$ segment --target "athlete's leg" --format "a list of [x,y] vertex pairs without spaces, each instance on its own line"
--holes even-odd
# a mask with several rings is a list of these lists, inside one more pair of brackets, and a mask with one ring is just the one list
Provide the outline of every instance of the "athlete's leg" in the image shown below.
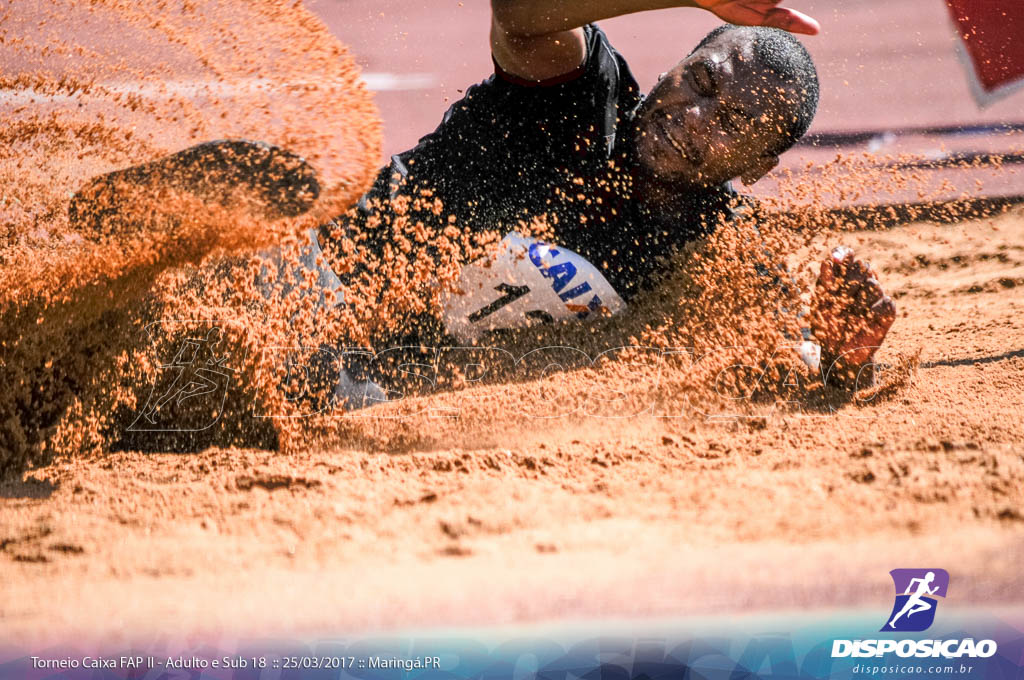
[[913,603],[909,600],[904,606],[892,619],[889,623],[889,627],[894,627],[896,621],[903,616],[913,607]]
[[309,208],[319,195],[320,187],[314,169],[299,156],[278,147],[259,142],[239,140],[220,140],[197,145],[150,162],[109,173],[93,179],[75,194],[70,203],[68,213],[71,224],[85,236],[107,236],[129,230],[137,231],[146,227],[131,220],[136,216],[134,208],[141,202],[155,199],[169,191],[184,192],[212,204],[224,205],[233,200],[245,199],[267,219],[299,215]]
[[[242,208],[255,214],[254,230],[267,219],[297,215],[310,207],[320,192],[314,169],[296,154],[258,142],[222,141],[198,145],[163,158],[94,178],[73,196],[68,211],[70,223],[87,241],[83,257],[98,268],[59,260],[64,269],[50,272],[46,288],[35,292],[30,279],[21,299],[5,302],[0,314],[5,336],[19,338],[7,351],[0,367],[0,383],[41,386],[27,398],[0,403],[0,447],[13,452],[0,458],[0,474],[22,468],[26,462],[38,459],[43,441],[77,393],[116,355],[126,311],[141,301],[156,275],[168,267],[197,261],[220,243],[207,234],[189,240],[187,252],[164,252],[165,244],[181,245],[187,234],[177,241],[175,228],[216,230],[219,224],[177,223],[174,196],[192,197],[191,207],[234,208],[232,201],[243,200]],[[146,251],[148,235],[161,231],[158,244]],[[35,271],[30,265],[25,276],[32,276]]]

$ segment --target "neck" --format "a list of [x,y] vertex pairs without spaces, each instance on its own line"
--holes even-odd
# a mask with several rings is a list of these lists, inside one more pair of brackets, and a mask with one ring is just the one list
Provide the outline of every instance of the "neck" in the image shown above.
[[654,175],[641,165],[637,169],[635,183],[635,196],[650,213],[669,213],[676,212],[685,204],[687,196],[691,196],[696,192],[704,192],[712,187],[708,185],[692,183],[679,180],[667,181]]

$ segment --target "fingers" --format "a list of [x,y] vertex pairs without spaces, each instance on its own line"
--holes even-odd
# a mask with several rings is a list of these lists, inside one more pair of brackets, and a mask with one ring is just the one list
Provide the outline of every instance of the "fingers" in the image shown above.
[[869,263],[857,259],[850,248],[840,247],[833,250],[821,264],[818,282],[812,302],[812,330],[822,346],[823,356],[841,357],[844,365],[856,367],[869,362],[896,319],[896,308],[891,298],[885,295],[876,273]]
[[851,280],[851,273],[858,261],[854,259],[853,252],[849,247],[840,246],[835,248],[821,264],[819,272],[818,286],[827,291],[835,293],[848,287],[847,283]]
[[876,273],[866,261],[856,260],[849,266],[846,280],[851,300],[856,302],[866,311],[871,310],[886,297]]
[[820,25],[815,19],[798,11],[783,7],[778,7],[766,12],[762,25],[778,28],[794,33],[810,35],[817,35],[820,31]]
[[844,246],[839,246],[833,250],[827,258],[822,262],[820,271],[819,284],[827,288],[832,289],[841,284],[846,275],[846,269],[852,261],[852,251]]
[[834,261],[841,263],[845,261],[852,261],[853,250],[847,246],[841,245],[836,247],[831,251],[830,256]]
[[832,290],[835,286],[836,275],[835,266],[835,262],[831,257],[822,261],[819,272],[817,285],[829,290]]
[[868,311],[862,318],[858,329],[844,344],[843,358],[852,365],[858,366],[870,361],[883,342],[896,317],[896,309],[892,300],[887,296],[883,296]]
[[810,16],[789,8],[776,6],[783,0],[695,0],[697,5],[711,11],[725,21],[739,25],[774,27],[791,32],[812,35],[819,34],[820,24]]
[[888,296],[884,296],[873,305],[857,317],[850,340],[850,345],[876,346],[881,344],[896,318],[896,306]]
[[[851,248],[841,246],[834,249],[822,263],[820,268],[818,284],[828,290],[845,294],[851,296],[858,290],[868,287],[876,287],[881,290],[875,273],[868,262],[856,258]],[[871,304],[881,296],[880,294],[871,298]]]
[[882,296],[874,305],[855,321],[847,336],[840,346],[841,354],[846,362],[854,366],[859,366],[870,361],[883,342],[888,332],[896,319],[896,308],[892,300],[887,296]]
[[871,306],[868,316],[870,326],[876,329],[879,334],[878,341],[878,345],[895,321],[897,314],[895,304],[889,296],[884,295]]

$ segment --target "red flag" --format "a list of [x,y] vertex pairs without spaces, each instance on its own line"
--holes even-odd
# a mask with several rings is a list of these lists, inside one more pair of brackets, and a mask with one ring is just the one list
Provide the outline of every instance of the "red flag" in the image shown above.
[[1024,0],[947,0],[948,7],[970,63],[968,68],[972,92],[979,104],[983,106],[1024,84]]

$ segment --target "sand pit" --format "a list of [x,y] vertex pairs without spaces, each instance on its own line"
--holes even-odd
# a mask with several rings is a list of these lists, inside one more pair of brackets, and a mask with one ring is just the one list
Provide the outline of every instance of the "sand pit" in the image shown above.
[[[727,228],[683,256],[674,274],[622,316],[583,326],[540,328],[499,338],[513,356],[572,347],[554,357],[474,382],[467,358],[444,363],[433,385],[407,380],[404,398],[361,411],[297,418],[321,407],[288,391],[297,387],[268,348],[316,350],[318,341],[379,326],[388,331],[435,302],[464,260],[488,245],[449,235],[438,267],[423,267],[421,256],[440,234],[423,228],[415,213],[444,213],[427,195],[388,227],[403,244],[347,293],[348,310],[329,319],[313,313],[313,280],[281,280],[280,298],[267,306],[253,287],[266,263],[252,252],[279,243],[294,258],[303,230],[342,210],[367,184],[380,146],[372,107],[344,50],[304,11],[271,3],[254,6],[252,22],[282,70],[273,76],[250,69],[268,55],[238,53],[244,34],[223,55],[177,23],[162,26],[172,52],[138,75],[147,87],[107,83],[105,55],[93,55],[85,89],[49,78],[45,62],[23,66],[39,78],[8,83],[25,124],[0,161],[11,186],[3,254],[4,376],[14,388],[3,403],[5,451],[0,489],[0,622],[13,643],[38,644],[69,638],[115,642],[144,638],[172,624],[184,635],[308,633],[524,622],[567,618],[675,616],[761,609],[886,605],[885,571],[912,558],[947,567],[973,605],[1019,601],[1024,460],[1020,451],[1024,356],[1017,289],[1024,284],[1024,214],[836,233],[822,211],[764,225],[760,242]],[[69,196],[91,176],[211,138],[252,136],[305,155],[321,175],[324,191],[307,215],[279,221],[178,195],[164,196],[156,231],[82,236],[67,228]],[[887,366],[875,386],[856,391],[825,389],[804,374],[793,354],[774,352],[797,332],[798,290],[809,289],[817,262],[839,241],[871,259],[901,312],[879,360]],[[203,415],[173,402],[139,429],[139,416],[170,383],[183,347],[190,347],[227,396]],[[786,260],[798,285],[786,295],[751,272],[768,247],[771,263]],[[216,76],[196,107],[162,69],[196,78],[207,68]],[[780,209],[812,204],[821,185],[787,192]],[[905,177],[873,171],[855,176],[864,192]],[[326,86],[289,80],[309,70],[311,50]],[[826,167],[820,176],[848,178],[855,162]],[[205,31],[221,14],[200,9]],[[147,88],[163,88],[157,104],[146,104]],[[239,98],[248,98],[248,115],[234,116]],[[102,110],[104,127],[88,127]],[[613,350],[595,366],[586,359]]]
[[[915,224],[878,233],[833,235],[870,253],[902,308],[883,360],[899,353],[920,354],[912,383],[878,403],[844,403],[836,415],[781,404],[768,418],[709,422],[703,417],[533,420],[507,415],[457,443],[408,441],[394,454],[344,447],[279,454],[259,450],[211,449],[192,455],[120,453],[58,461],[0,486],[4,515],[5,628],[15,641],[44,641],[55,631],[111,641],[155,631],[173,620],[176,629],[223,633],[390,629],[437,625],[498,624],[556,618],[677,616],[734,610],[887,605],[883,571],[907,560],[942,563],[959,580],[958,599],[976,605],[1018,603],[1022,556],[1022,352],[1019,287],[1024,276],[1024,215],[944,225]],[[74,612],[94,611],[88,626]],[[487,387],[467,402],[488,398]]]
[[[5,118],[0,157],[2,240],[0,244],[0,332],[4,347],[0,375],[8,388],[0,399],[0,470],[12,471],[61,451],[87,449],[120,399],[118,386],[103,382],[102,367],[124,362],[143,376],[150,368],[123,353],[147,338],[144,299],[162,289],[184,313],[208,317],[217,311],[202,307],[178,281],[190,280],[180,269],[161,280],[159,274],[217,255],[243,258],[261,248],[276,246],[344,209],[369,186],[380,147],[379,119],[352,58],[313,14],[286,3],[169,3],[151,11],[116,2],[94,3],[70,0],[41,7],[20,4],[2,9],[4,73],[0,75],[0,108]],[[200,142],[223,139],[259,139],[304,157],[319,177],[320,191],[312,208],[296,219],[268,219],[264,211],[219,197],[201,200],[166,186],[112,205],[108,194],[86,191],[96,214],[134,214],[122,224],[68,220],[84,203],[73,199],[92,177],[149,161]],[[106,402],[90,404],[90,395],[102,395]],[[219,297],[211,289],[205,301]]]

